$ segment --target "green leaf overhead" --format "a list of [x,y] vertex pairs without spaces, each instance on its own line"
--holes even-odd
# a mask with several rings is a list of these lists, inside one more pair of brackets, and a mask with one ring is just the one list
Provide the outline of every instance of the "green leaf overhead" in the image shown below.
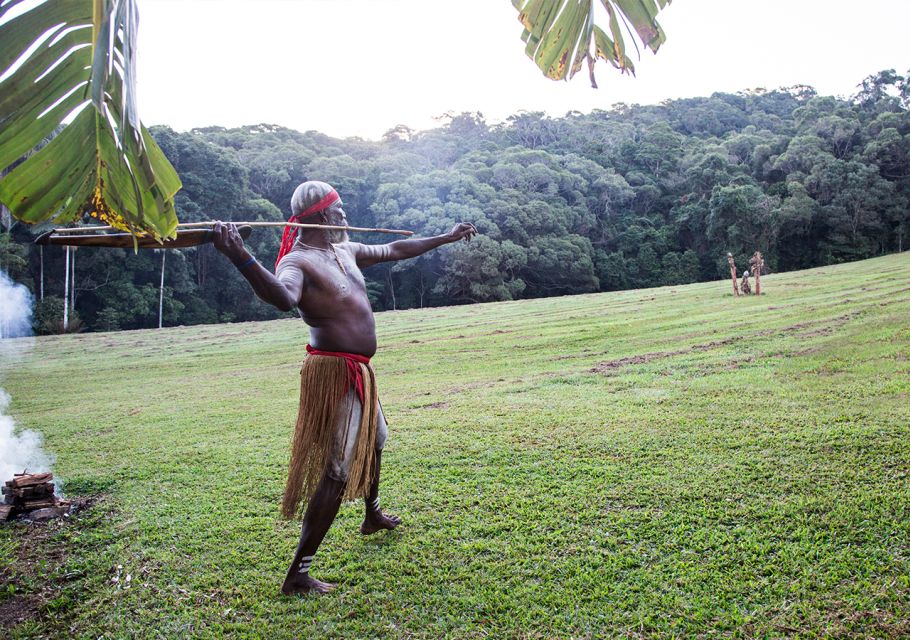
[[603,7],[608,25],[606,30],[597,24],[598,18],[595,13],[598,3],[594,0],[511,0],[519,13],[519,20],[525,28],[521,38],[527,43],[526,52],[548,78],[556,80],[571,78],[587,63],[592,87],[597,87],[593,69],[598,58],[605,60],[622,72],[634,73],[634,65],[626,53],[623,27],[630,35],[633,29],[645,46],[655,52],[665,40],[665,34],[656,20],[657,13],[672,0],[600,0],[599,5]]
[[135,41],[138,24],[137,0],[52,0],[39,3],[7,0],[0,5],[0,131],[0,172],[7,171],[0,181],[0,199],[17,219],[30,223],[53,221],[58,224],[76,221],[86,213],[135,234],[150,234],[158,239],[173,235],[177,222],[172,198],[182,185],[175,171],[139,120],[136,105],[135,78]]

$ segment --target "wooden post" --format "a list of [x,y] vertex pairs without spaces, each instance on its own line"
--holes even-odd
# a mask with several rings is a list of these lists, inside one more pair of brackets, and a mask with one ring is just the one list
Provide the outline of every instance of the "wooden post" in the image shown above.
[[166,251],[161,250],[162,257],[161,266],[161,272],[159,292],[159,317],[158,328],[161,329],[163,325],[163,289],[165,273],[165,265]]
[[76,247],[73,247],[71,253],[71,261],[70,274],[71,278],[70,289],[70,308],[75,314],[75,283],[76,279],[75,266]]
[[65,283],[64,298],[63,327],[64,334],[68,328],[69,292],[70,274],[69,270],[70,268],[70,252],[73,247],[67,246],[65,256],[65,272],[64,285]]
[[397,310],[397,303],[396,298],[393,278],[392,271],[392,266],[393,265],[389,264],[387,273],[389,286],[392,298],[393,306],[393,310]]
[[763,266],[763,259],[762,254],[758,251],[756,251],[750,261],[750,264],[752,268],[752,273],[755,279],[755,295],[761,295],[760,276]]
[[727,259],[730,269],[733,291],[735,296],[738,297],[740,294],[739,289],[737,283],[737,273],[734,259],[731,253],[728,251]]

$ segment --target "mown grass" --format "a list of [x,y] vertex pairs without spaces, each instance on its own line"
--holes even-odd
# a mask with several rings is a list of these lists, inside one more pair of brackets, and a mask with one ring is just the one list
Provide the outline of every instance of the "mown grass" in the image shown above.
[[910,255],[902,255],[763,278],[764,296],[733,299],[725,282],[562,298],[377,314],[381,350],[374,361],[391,433],[383,460],[383,505],[406,521],[397,531],[365,539],[357,532],[363,504],[345,504],[316,559],[314,576],[340,583],[334,595],[307,599],[284,599],[277,591],[298,535],[298,524],[277,518],[306,326],[292,321],[42,338],[5,382],[19,425],[42,432],[70,494],[102,496],[93,507],[65,524],[52,524],[30,543],[23,525],[0,528],[0,567],[5,583],[0,606],[31,602],[36,615],[8,631],[10,637],[318,637],[515,638],[688,637],[907,637],[910,625]]

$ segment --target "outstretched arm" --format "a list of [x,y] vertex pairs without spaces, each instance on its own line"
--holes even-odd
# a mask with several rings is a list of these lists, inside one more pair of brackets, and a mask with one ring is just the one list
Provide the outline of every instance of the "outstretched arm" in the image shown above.
[[442,245],[462,240],[468,241],[478,232],[472,223],[460,222],[449,233],[427,238],[416,238],[401,240],[382,245],[365,245],[357,243],[352,243],[355,247],[356,260],[359,267],[364,268],[381,262],[396,261],[416,257]]
[[277,277],[259,263],[246,249],[234,224],[217,222],[213,227],[214,235],[213,243],[217,249],[231,260],[251,286],[259,298],[283,311],[288,311],[297,307],[302,293],[304,281],[302,270],[295,268],[284,268]]

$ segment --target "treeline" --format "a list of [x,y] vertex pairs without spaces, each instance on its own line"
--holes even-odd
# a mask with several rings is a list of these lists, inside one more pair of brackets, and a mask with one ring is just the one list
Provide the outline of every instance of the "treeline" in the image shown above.
[[[461,219],[474,222],[481,233],[472,243],[453,245],[401,264],[376,266],[365,272],[371,300],[377,310],[560,295],[694,282],[727,275],[726,252],[732,252],[740,266],[754,250],[761,250],[771,271],[798,269],[904,250],[910,228],[910,78],[888,70],[867,78],[850,99],[822,96],[806,86],[669,101],[653,106],[615,104],[611,109],[553,119],[540,113],[519,113],[501,125],[489,126],[479,113],[450,114],[442,127],[420,133],[399,125],[378,142],[339,138],[267,125],[229,129],[213,127],[179,133],[162,126],[152,132],[184,181],[175,203],[181,220],[285,220],[295,185],[307,179],[327,180],[339,190],[351,225],[409,228],[424,236],[446,232]],[[76,253],[73,296],[79,325],[92,330],[157,326],[162,253],[80,248]],[[164,268],[163,315],[165,325],[268,319],[283,315],[253,298],[244,280],[211,246],[167,252]],[[30,242],[37,230],[18,224],[0,238],[0,266],[40,295],[42,259]],[[48,247],[43,254],[44,297],[35,316],[39,331],[57,331],[62,307],[64,250]],[[280,230],[256,230],[249,244],[264,265],[273,264]],[[390,236],[356,236],[360,242],[387,242]]]

